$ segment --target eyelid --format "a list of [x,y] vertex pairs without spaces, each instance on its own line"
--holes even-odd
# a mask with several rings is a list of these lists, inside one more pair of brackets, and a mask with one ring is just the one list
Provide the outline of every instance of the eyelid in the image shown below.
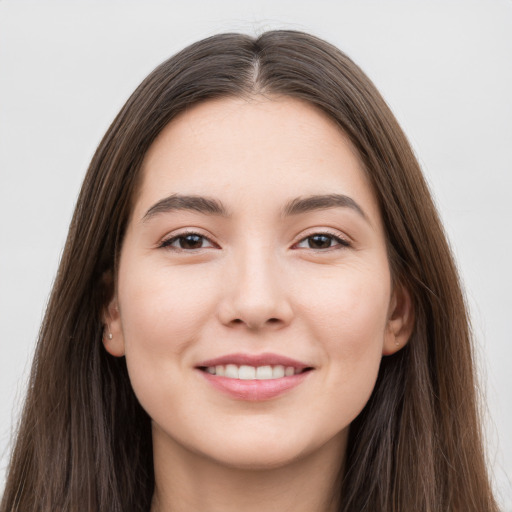
[[324,249],[320,249],[306,248],[318,252],[326,252],[330,250],[339,249],[343,249],[352,247],[352,243],[350,238],[338,231],[327,228],[315,228],[311,230],[311,232],[306,234],[302,234],[298,240],[293,244],[292,249],[300,243],[316,235],[324,235],[330,237],[334,239],[338,242],[337,245]]
[[[202,233],[200,229],[190,228],[186,228],[186,229],[168,234],[159,241],[157,245],[157,248],[169,249],[181,252],[192,252],[196,253],[204,249],[215,248],[219,248],[219,245],[214,242],[210,237]],[[200,237],[207,241],[211,245],[207,247],[203,247],[196,249],[185,249],[177,247],[172,247],[170,244],[182,237],[186,237],[188,235],[195,235]]]
[[[201,232],[201,229],[191,228],[185,228],[183,230],[171,233],[162,238],[157,244],[157,248],[167,248],[178,251],[189,252],[198,252],[204,249],[215,248],[219,248],[219,245],[213,241],[211,237]],[[336,249],[348,248],[352,246],[351,240],[345,235],[336,230],[328,228],[314,228],[308,233],[302,233],[300,237],[292,244],[292,249],[302,242],[316,235],[324,235],[332,238],[338,242],[336,245],[325,249],[319,249],[307,248],[318,252],[325,252]],[[173,247],[170,245],[181,237],[185,237],[188,235],[196,235],[207,241],[210,245],[207,247],[203,247],[196,249],[185,249],[177,247]]]

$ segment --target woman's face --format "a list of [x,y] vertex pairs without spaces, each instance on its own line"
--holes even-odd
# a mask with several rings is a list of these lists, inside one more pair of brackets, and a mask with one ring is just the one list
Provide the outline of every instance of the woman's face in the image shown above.
[[349,425],[365,405],[373,389],[382,355],[394,353],[408,339],[404,324],[407,314],[407,295],[392,289],[385,237],[377,202],[354,149],[338,127],[322,112],[293,98],[255,99],[220,99],[199,104],[171,122],[153,143],[144,160],[143,178],[122,248],[116,292],[105,317],[114,338],[104,341],[112,355],[125,355],[133,389],[153,423],[154,444],[164,450],[183,450],[233,467],[273,467],[285,464],[329,446],[343,450]]

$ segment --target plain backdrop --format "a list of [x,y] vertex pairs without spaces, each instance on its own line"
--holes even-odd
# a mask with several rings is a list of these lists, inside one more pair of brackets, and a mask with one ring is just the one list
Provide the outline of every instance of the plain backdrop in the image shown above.
[[483,390],[490,465],[504,511],[512,512],[512,398],[512,292],[512,0],[346,1],[261,0],[256,2],[231,0],[173,2],[137,1],[40,1],[0,0],[0,487],[4,479],[11,436],[20,411],[36,337],[62,249],[72,211],[87,165],[103,133],[131,92],[156,65],[192,41],[220,32],[235,31],[257,34],[272,27],[306,30],[326,39],[343,49],[365,70],[383,94],[405,130],[419,158],[445,224],[466,289],[476,338],[479,374]]

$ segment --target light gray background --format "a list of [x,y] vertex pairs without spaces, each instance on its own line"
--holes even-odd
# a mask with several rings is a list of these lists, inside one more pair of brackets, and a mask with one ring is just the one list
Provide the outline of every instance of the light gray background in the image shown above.
[[72,210],[86,167],[105,129],[134,88],[156,65],[187,44],[220,31],[256,32],[281,27],[310,31],[336,44],[362,66],[383,93],[408,135],[422,165],[443,218],[466,288],[476,333],[479,371],[486,400],[486,428],[490,463],[504,510],[512,512],[512,401],[509,394],[512,387],[512,235],[512,0],[374,1],[340,1],[264,0],[256,3],[231,0],[172,2],[138,1],[73,2],[0,0],[0,463],[0,487],[3,481],[12,429],[19,412],[37,332],[61,252]]

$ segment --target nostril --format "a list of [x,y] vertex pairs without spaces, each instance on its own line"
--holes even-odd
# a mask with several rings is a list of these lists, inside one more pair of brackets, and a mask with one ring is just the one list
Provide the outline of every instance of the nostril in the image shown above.
[[255,330],[267,327],[274,326],[279,326],[284,322],[281,319],[274,317],[266,319],[262,322],[256,321],[244,320],[240,318],[234,318],[230,321],[230,325],[233,326],[244,325],[251,330]]

